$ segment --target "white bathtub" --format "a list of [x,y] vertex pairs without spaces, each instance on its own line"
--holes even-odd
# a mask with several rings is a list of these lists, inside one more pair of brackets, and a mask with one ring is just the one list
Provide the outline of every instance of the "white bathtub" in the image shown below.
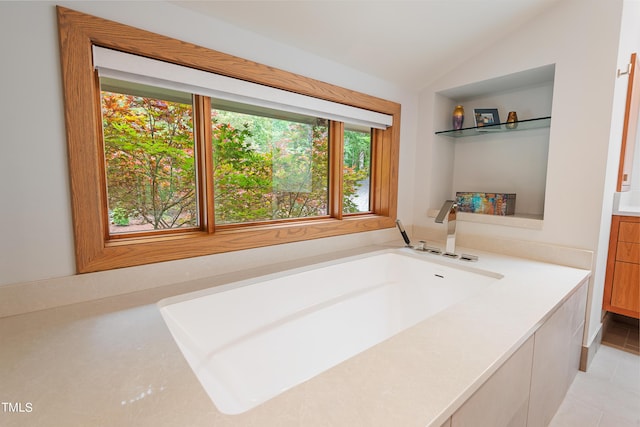
[[220,412],[227,414],[238,414],[250,409],[474,294],[500,279],[501,275],[436,263],[441,258],[426,254],[414,254],[404,249],[382,251],[274,274],[163,300],[158,303],[163,317],[185,358]]

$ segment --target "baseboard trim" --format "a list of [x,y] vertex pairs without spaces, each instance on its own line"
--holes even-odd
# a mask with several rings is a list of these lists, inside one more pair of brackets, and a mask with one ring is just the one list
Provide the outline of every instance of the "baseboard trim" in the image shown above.
[[602,340],[603,332],[604,328],[602,324],[601,324],[598,332],[593,340],[589,346],[582,346],[581,353],[579,369],[581,371],[586,372],[594,357],[600,347]]

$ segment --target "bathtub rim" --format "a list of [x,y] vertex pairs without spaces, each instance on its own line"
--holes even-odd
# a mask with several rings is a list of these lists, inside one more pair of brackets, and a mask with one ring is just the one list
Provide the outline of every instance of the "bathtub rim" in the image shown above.
[[262,274],[243,279],[216,284],[206,288],[164,298],[155,303],[161,314],[164,307],[193,299],[252,285],[267,281],[331,266],[345,263],[388,253],[393,253],[451,268],[500,280],[506,276],[496,271],[480,268],[470,265],[465,261],[444,258],[438,255],[422,252],[417,252],[412,249],[404,247],[396,248],[386,248],[339,258],[317,262],[313,262],[300,266],[280,270],[273,272]]

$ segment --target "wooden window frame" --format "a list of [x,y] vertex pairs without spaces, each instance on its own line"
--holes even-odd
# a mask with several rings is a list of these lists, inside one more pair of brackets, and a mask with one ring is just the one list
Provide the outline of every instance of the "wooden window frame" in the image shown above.
[[[65,113],[77,273],[84,273],[227,252],[395,227],[398,178],[400,104],[281,70],[199,46],[58,6],[57,10],[64,95]],[[93,66],[92,45],[100,46],[245,80],[331,101],[393,115],[393,125],[385,130],[374,129],[372,141],[371,180],[371,214],[345,215],[341,212],[343,152],[332,146],[330,150],[330,204],[328,217],[217,228],[209,219],[213,211],[212,189],[201,191],[202,224],[199,230],[147,235],[123,239],[110,237],[108,233],[105,174],[99,101],[99,86]],[[339,123],[331,122],[330,137],[339,136],[338,146],[342,145]],[[206,102],[196,99],[196,121],[207,109]],[[200,174],[211,176],[212,163],[205,157]],[[197,140],[207,139],[205,135],[196,135]]]

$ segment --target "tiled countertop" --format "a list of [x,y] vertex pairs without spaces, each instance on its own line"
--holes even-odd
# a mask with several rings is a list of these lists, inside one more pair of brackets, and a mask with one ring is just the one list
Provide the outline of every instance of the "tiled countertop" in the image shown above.
[[[326,261],[337,254],[174,285],[147,291],[76,304],[0,319],[0,401],[13,403],[11,411],[0,409],[0,425],[7,426],[252,426],[407,426],[440,426],[540,325],[589,275],[589,271],[468,249],[464,251],[480,255],[480,260],[472,267],[499,273],[505,276],[485,292],[457,304],[253,409],[240,415],[225,415],[218,412],[184,359],[165,324],[155,303],[163,298],[314,262]],[[343,256],[381,249],[377,246],[339,254]],[[465,262],[445,260],[453,264]]]

